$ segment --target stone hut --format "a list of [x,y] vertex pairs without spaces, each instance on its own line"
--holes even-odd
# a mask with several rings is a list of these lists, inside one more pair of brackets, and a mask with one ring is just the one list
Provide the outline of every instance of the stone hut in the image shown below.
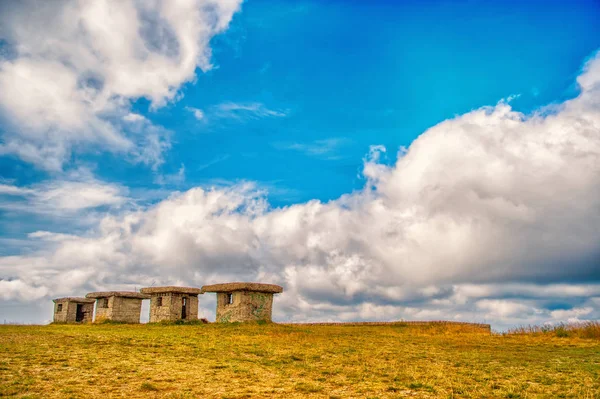
[[282,292],[283,288],[279,285],[256,283],[236,282],[232,283],[208,285],[202,287],[202,293],[209,292],[213,292],[217,293],[216,322],[225,322],[272,321],[272,313],[273,295]]
[[81,297],[66,297],[62,298],[53,299],[54,305],[54,322],[65,322],[69,323],[73,322],[92,322],[94,306],[95,300]]
[[150,299],[150,296],[138,292],[116,291],[109,291],[107,292],[94,292],[86,294],[86,298],[91,298],[96,300],[95,322],[106,320],[129,323],[139,323],[140,319],[142,302],[143,299]]
[[185,320],[198,320],[198,296],[201,292],[200,288],[169,286],[163,287],[147,287],[140,290],[141,293],[150,295],[151,299],[150,306],[150,322]]

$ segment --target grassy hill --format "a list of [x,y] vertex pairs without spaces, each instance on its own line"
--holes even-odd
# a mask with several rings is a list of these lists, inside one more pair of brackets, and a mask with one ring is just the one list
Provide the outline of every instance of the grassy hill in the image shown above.
[[259,397],[386,398],[404,397],[419,398],[478,398],[489,397],[512,398],[600,398],[600,339],[572,330],[520,330],[519,334],[503,335],[485,333],[467,326],[414,326],[402,324],[383,326],[221,325],[101,325],[0,326],[0,397],[37,398],[191,398],[200,397],[233,398]]

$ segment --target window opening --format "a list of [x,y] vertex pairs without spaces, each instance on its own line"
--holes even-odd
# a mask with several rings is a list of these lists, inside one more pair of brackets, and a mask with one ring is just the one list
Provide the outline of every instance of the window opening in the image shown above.
[[156,302],[156,306],[162,306],[162,297],[157,297]]
[[233,304],[233,297],[232,293],[227,293],[226,303],[229,304]]
[[109,299],[107,298],[102,298],[102,300],[100,306],[102,308],[108,308],[109,303]]
[[63,305],[62,304],[58,304],[57,307],[57,312],[61,312],[62,310]]

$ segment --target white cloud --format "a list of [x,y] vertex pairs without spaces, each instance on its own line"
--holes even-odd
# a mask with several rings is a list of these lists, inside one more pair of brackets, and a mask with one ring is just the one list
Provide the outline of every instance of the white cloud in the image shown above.
[[177,172],[173,174],[159,175],[155,178],[155,183],[161,185],[175,185],[182,184],[185,180],[185,165],[181,163],[181,166]]
[[197,171],[204,170],[214,165],[227,160],[230,158],[230,154],[223,154],[215,157],[203,164],[197,165],[196,168]]
[[567,310],[555,310],[550,313],[551,317],[557,320],[563,321],[574,322],[580,321],[579,316],[585,316],[589,315],[595,310],[591,307],[585,307],[583,308],[574,308]]
[[256,102],[240,103],[227,102],[207,107],[206,111],[195,107],[186,106],[185,110],[193,114],[197,120],[205,122],[213,122],[221,120],[226,121],[244,122],[266,118],[282,118],[288,115],[289,110],[276,110],[270,109],[262,103]]
[[26,301],[36,300],[41,298],[48,294],[48,289],[44,287],[35,287],[26,284],[19,280],[6,280],[0,279],[0,299],[6,300],[13,299],[18,299]]
[[477,307],[485,311],[487,316],[492,318],[521,317],[529,315],[529,314],[532,309],[528,306],[514,300],[491,300],[485,299],[476,303]]
[[214,115],[220,118],[225,118],[242,120],[247,119],[257,119],[273,117],[286,117],[289,111],[285,110],[275,110],[267,108],[264,104],[256,102],[246,103],[241,103],[225,102],[213,107],[213,111]]
[[[105,183],[88,176],[69,176],[61,180],[53,180],[40,183],[27,187],[18,187],[10,185],[0,185],[0,209],[30,213],[46,214],[53,216],[74,213],[82,210],[108,206],[112,207],[123,205],[127,200],[127,189],[116,184]],[[2,200],[2,196],[11,196],[8,200]],[[20,197],[22,201],[15,201],[15,197]]]
[[27,256],[0,258],[0,273],[35,289],[45,289],[51,295],[64,292],[62,270],[80,271],[68,288],[81,293],[91,289],[161,283],[203,284],[231,280],[256,280],[282,284],[286,290],[277,300],[275,317],[281,320],[385,318],[443,318],[493,322],[497,326],[578,318],[599,318],[600,312],[552,313],[550,302],[560,301],[576,309],[596,309],[592,298],[600,296],[600,270],[597,263],[600,245],[600,71],[600,58],[592,60],[578,81],[583,82],[581,95],[553,109],[527,116],[513,111],[506,102],[470,112],[427,129],[407,150],[402,150],[394,166],[377,163],[382,147],[373,147],[363,172],[367,180],[364,189],[327,203],[315,200],[283,208],[270,208],[261,192],[249,184],[205,190],[198,188],[175,194],[149,208],[108,216],[84,236],[62,237],[40,252]]
[[122,189],[114,185],[72,181],[61,181],[63,182],[53,183],[46,186],[44,191],[40,191],[36,193],[37,201],[48,204],[60,209],[69,210],[76,210],[101,206],[104,205],[113,205],[123,203],[126,199],[121,195]]
[[0,195],[14,195],[16,196],[29,194],[30,190],[15,186],[6,184],[0,184]]
[[298,151],[308,155],[328,159],[339,159],[342,157],[339,153],[340,147],[347,143],[349,140],[342,138],[332,138],[328,139],[316,140],[309,143],[275,143],[274,145],[277,149]]
[[124,120],[130,122],[140,122],[147,121],[147,119],[142,115],[134,113],[129,113],[123,117]]
[[203,111],[200,109],[192,107],[186,107],[185,109],[193,114],[194,116],[197,120],[201,120],[204,119],[205,115]]
[[[142,116],[128,112],[131,100],[144,97],[150,100],[154,109],[174,100],[180,85],[194,79],[196,67],[204,71],[211,69],[209,40],[216,34],[226,29],[233,15],[240,7],[240,0],[192,0],[139,2],[131,0],[92,2],[80,0],[50,2],[3,2],[0,8],[0,38],[4,38],[16,53],[16,57],[0,59],[0,113],[8,127],[4,133],[0,154],[15,154],[27,161],[50,170],[60,170],[73,148],[85,150],[92,146],[108,151],[134,154],[134,160],[154,165],[161,163],[162,151],[169,146],[155,144],[161,138],[141,139],[118,121],[139,122]],[[154,147],[149,152],[144,147],[148,145]],[[45,29],[30,29],[41,25]]]

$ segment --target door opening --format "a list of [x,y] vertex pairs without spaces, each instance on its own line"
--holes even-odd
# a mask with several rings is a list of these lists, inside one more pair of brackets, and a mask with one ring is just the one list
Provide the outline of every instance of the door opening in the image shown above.
[[182,312],[181,317],[182,319],[186,319],[187,315],[187,297],[183,297],[182,300]]
[[84,320],[83,305],[81,304],[77,304],[76,309],[76,322],[80,322]]

